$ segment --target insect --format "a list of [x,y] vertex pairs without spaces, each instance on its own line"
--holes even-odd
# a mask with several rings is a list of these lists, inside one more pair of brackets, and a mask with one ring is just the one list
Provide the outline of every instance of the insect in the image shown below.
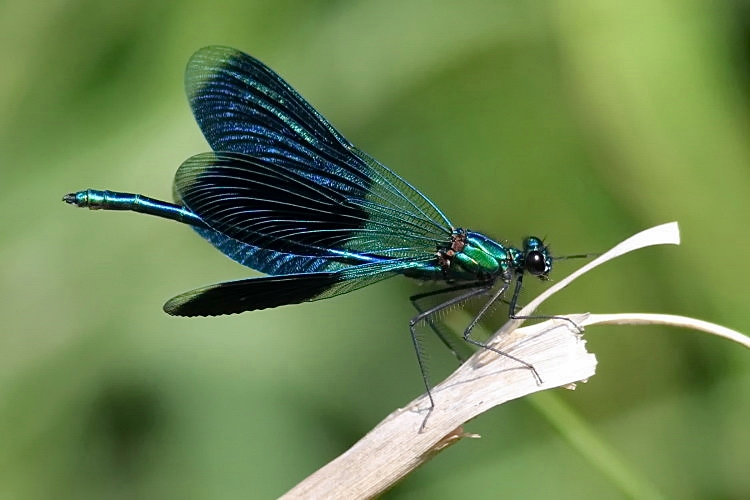
[[[436,313],[479,296],[487,299],[463,333],[464,341],[516,360],[539,377],[532,365],[491,347],[471,336],[472,329],[498,300],[508,301],[510,318],[514,315],[524,276],[528,274],[546,280],[554,261],[541,238],[527,237],[520,248],[505,245],[477,232],[455,227],[436,205],[404,179],[350,143],[320,114],[275,72],[254,58],[231,48],[212,46],[197,51],[188,62],[185,79],[186,91],[194,116],[213,151],[192,156],[177,169],[174,184],[174,204],[136,194],[90,189],[64,195],[64,202],[92,209],[135,211],[186,223],[225,255],[268,276],[214,284],[183,293],[165,302],[164,311],[175,316],[211,316],[237,313],[334,297],[397,275],[445,284],[443,288],[410,297],[419,312],[409,324],[427,394],[435,407],[415,329],[422,322],[429,324],[447,346],[451,345],[431,320]],[[420,307],[421,300],[453,292],[453,297],[435,306]],[[510,300],[503,299],[512,285]]]

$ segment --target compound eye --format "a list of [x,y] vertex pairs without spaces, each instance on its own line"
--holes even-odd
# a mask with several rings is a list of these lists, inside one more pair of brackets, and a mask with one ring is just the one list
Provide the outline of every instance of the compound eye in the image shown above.
[[533,275],[538,276],[542,275],[546,273],[548,269],[547,264],[543,255],[541,251],[531,251],[526,254],[525,260],[525,267],[526,271]]

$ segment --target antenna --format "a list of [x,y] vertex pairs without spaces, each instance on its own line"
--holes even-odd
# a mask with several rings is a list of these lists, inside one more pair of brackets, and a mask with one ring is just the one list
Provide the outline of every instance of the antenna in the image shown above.
[[579,254],[564,256],[555,256],[554,255],[553,260],[559,260],[580,259],[585,259],[597,257],[601,255],[601,253],[589,253],[587,254]]

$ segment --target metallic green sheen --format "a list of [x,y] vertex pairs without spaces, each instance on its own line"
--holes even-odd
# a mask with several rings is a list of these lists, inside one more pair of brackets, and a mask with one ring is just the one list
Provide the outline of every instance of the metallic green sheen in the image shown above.
[[454,256],[454,260],[459,267],[468,272],[480,276],[493,276],[502,275],[504,278],[509,272],[513,264],[511,255],[506,247],[482,234],[469,231],[466,234],[466,240],[464,248]]

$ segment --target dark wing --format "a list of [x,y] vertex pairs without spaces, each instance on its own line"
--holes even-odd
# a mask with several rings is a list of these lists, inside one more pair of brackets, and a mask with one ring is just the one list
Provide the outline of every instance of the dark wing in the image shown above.
[[335,272],[317,272],[263,277],[220,283],[193,290],[174,297],[164,304],[164,309],[168,314],[178,316],[212,316],[238,313],[328,298],[354,290],[393,276],[408,267],[420,267],[420,263],[400,260],[373,264],[354,266]]
[[217,152],[197,155],[187,160],[178,170],[175,181],[175,195],[179,202],[198,215],[214,230],[237,241],[274,252],[337,260],[347,264],[354,264],[401,257],[432,257],[440,244],[450,240],[448,228],[429,226],[419,215],[369,200],[372,192],[351,186],[347,191],[329,181],[332,177],[323,178],[321,172],[315,182],[294,170],[270,164],[260,159],[237,153]]
[[196,120],[213,150],[239,152],[262,158],[285,157],[290,151],[311,160],[323,155],[332,169],[351,160],[347,150],[353,146],[337,131],[316,110],[276,73],[261,62],[244,53],[228,47],[210,46],[198,50],[191,58],[186,68],[185,81],[186,92]]
[[450,240],[451,224],[433,203],[396,174],[354,147],[278,75],[258,61],[238,51],[222,47],[207,47],[197,52],[189,62],[186,74],[186,88],[193,112],[207,140],[216,153],[195,156],[180,166],[175,179],[175,198],[202,218],[213,230],[237,242],[254,247],[254,258],[244,263],[265,272],[274,273],[279,270],[263,263],[277,253],[304,256],[311,265],[329,269],[327,262],[336,262],[335,267],[394,258],[432,258],[438,246]]

